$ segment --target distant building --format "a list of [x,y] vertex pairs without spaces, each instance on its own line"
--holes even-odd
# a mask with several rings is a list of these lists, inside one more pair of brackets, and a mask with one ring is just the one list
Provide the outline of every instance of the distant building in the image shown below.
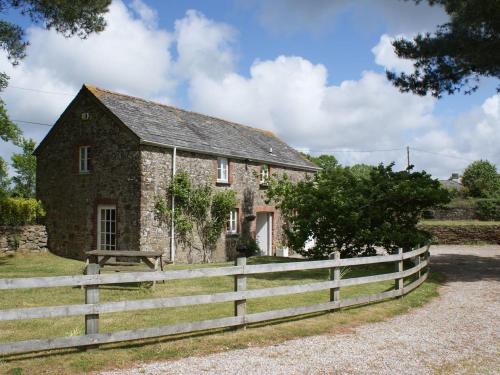
[[453,190],[461,191],[463,188],[463,186],[461,182],[461,176],[457,173],[452,173],[452,175],[446,180],[439,180],[442,186],[448,189]]

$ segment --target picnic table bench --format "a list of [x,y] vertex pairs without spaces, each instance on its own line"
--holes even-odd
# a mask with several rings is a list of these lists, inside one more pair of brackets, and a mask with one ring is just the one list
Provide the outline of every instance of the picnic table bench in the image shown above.
[[[164,270],[163,265],[165,263],[172,263],[163,261],[163,252],[159,251],[140,251],[118,250],[93,250],[85,252],[87,266],[89,263],[98,264],[100,268],[104,267],[106,265],[132,265],[137,264],[137,258],[145,264],[153,271],[158,271],[158,267],[162,271]],[[116,261],[116,258],[125,258],[125,261]],[[114,257],[115,261],[111,261]]]

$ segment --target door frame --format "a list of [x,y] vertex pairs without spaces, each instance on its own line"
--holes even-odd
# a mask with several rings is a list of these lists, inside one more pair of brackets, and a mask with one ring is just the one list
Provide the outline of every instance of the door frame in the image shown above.
[[255,234],[256,232],[256,239],[257,241],[258,229],[257,223],[259,215],[266,215],[267,237],[267,254],[263,254],[263,255],[272,256],[274,255],[273,243],[274,231],[274,212],[270,211],[258,211],[260,212],[256,212],[256,218],[255,223],[256,229]]
[[96,249],[101,251],[101,209],[115,209],[115,220],[114,218],[115,225],[115,229],[114,233],[115,237],[114,245],[116,250],[118,248],[117,244],[118,240],[118,224],[117,209],[117,205],[113,203],[114,204],[108,203],[104,203],[100,204],[97,204],[96,215],[95,219],[96,231]]

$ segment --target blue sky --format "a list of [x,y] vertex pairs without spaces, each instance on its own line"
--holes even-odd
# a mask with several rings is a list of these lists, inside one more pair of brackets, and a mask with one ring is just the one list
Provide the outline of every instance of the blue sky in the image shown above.
[[[4,55],[0,57],[1,68],[11,76],[11,87],[1,94],[13,119],[52,124],[85,81],[102,87],[175,105],[273,131],[296,148],[316,154],[329,151],[345,164],[395,162],[399,168],[404,166],[406,144],[413,148],[412,159],[418,169],[426,169],[439,178],[461,170],[471,161],[483,157],[499,164],[500,99],[495,90],[497,82],[484,79],[479,91],[472,95],[456,95],[438,100],[400,93],[385,80],[385,69],[406,70],[412,63],[398,60],[390,50],[390,38],[434,30],[435,25],[446,21],[446,14],[439,8],[392,0],[316,1],[278,0],[270,2],[256,0],[198,1],[134,1],[114,1],[107,16],[109,27],[101,34],[92,36],[87,40],[67,39],[45,30],[12,12],[6,16],[24,26],[31,43],[27,57],[19,67],[11,68]],[[40,141],[50,127],[23,124],[25,134]],[[0,155],[7,159],[16,150],[12,145],[1,144]],[[398,149],[394,151],[365,153],[360,151]]]

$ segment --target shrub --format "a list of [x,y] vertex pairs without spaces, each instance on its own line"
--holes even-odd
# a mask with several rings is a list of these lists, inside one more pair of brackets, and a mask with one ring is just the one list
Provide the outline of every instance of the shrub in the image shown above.
[[8,225],[17,226],[31,224],[35,223],[39,219],[45,216],[45,212],[40,201],[32,198],[14,198],[11,197],[7,198],[0,199],[0,225]]
[[496,198],[497,199],[485,199],[477,200],[475,209],[477,215],[480,220],[489,220],[493,221],[496,220],[500,220],[500,199]]

